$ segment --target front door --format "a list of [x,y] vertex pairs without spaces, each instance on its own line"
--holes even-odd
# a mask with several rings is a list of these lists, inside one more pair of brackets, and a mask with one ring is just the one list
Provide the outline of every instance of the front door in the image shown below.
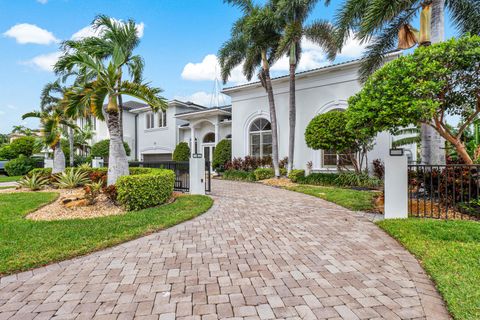
[[208,144],[210,145],[204,145],[203,148],[203,153],[205,161],[206,161],[210,162],[210,166],[213,159],[213,155],[215,148],[216,147],[212,144]]

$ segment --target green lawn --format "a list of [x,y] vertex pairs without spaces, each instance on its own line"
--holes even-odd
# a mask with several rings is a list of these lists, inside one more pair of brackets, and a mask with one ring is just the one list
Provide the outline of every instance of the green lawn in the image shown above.
[[16,187],[14,186],[0,186],[0,190],[9,189],[13,189]]
[[467,221],[450,221],[422,219],[411,219],[402,220],[385,220],[378,223],[378,225],[399,241],[420,260],[424,268],[434,280],[438,289],[447,303],[449,310],[455,319],[480,319],[480,223]]
[[0,194],[0,274],[7,274],[24,270],[98,250],[156,231],[167,228],[200,215],[211,207],[213,200],[206,196],[181,196],[174,203],[158,207],[122,215],[82,220],[44,221],[33,221],[24,219],[25,215],[39,207],[57,199],[58,193],[29,192],[27,193],[18,193]]
[[285,187],[289,190],[299,192],[321,198],[328,201],[332,202],[349,209],[356,211],[370,211],[374,210],[374,200],[376,193],[371,191],[362,191],[333,187],[302,185],[291,187]]
[[23,177],[21,176],[8,176],[0,175],[0,183],[3,182],[11,182],[18,181]]

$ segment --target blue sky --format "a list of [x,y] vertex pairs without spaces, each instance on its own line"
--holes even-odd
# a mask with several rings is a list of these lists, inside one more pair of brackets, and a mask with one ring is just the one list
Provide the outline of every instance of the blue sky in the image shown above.
[[[9,133],[13,125],[23,124],[35,129],[39,124],[33,119],[21,120],[21,115],[26,112],[37,109],[41,90],[45,83],[55,80],[54,74],[49,70],[57,54],[59,41],[88,34],[88,26],[97,14],[105,14],[117,19],[133,18],[139,25],[139,30],[142,34],[142,41],[136,52],[145,58],[145,79],[164,90],[164,96],[169,99],[177,98],[209,105],[214,84],[216,59],[214,56],[223,42],[228,39],[231,26],[239,15],[238,10],[227,5],[221,0],[20,0],[16,1],[0,0],[0,122],[0,133]],[[328,64],[321,50],[310,42],[304,45],[305,50],[300,70],[310,69]],[[359,57],[362,52],[362,45],[352,39],[337,60],[341,61]],[[327,8],[319,4],[312,15],[313,19],[331,19],[335,10],[342,1],[332,1],[331,6]],[[280,61],[274,68],[275,75],[287,73],[286,61]],[[238,70],[232,74],[231,84],[237,84],[245,81]],[[453,36],[453,31],[447,27],[447,36]]]

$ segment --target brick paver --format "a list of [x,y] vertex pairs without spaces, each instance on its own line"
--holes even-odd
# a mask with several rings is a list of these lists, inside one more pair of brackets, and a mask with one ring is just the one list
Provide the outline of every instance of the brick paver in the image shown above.
[[214,181],[213,186],[215,203],[210,211],[195,219],[172,228],[91,255],[0,279],[0,319],[89,319],[217,319],[234,318],[257,319],[436,319],[450,319],[442,300],[417,261],[396,242],[364,217],[328,202],[305,195],[255,184]]

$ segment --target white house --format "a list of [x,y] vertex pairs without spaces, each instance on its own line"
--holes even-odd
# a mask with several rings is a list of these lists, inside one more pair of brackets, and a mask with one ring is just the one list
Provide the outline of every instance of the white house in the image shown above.
[[[176,145],[182,141],[188,142],[193,153],[202,153],[207,160],[212,159],[213,151],[217,143],[223,139],[232,139],[232,157],[259,156],[271,155],[272,145],[269,107],[265,89],[257,82],[224,89],[223,93],[231,97],[232,105],[223,107],[207,108],[190,102],[170,101],[167,112],[152,113],[148,106],[135,102],[125,102],[123,121],[125,140],[133,151],[130,158],[145,161],[169,160]],[[298,73],[296,86],[297,116],[294,167],[305,169],[308,162],[312,162],[314,171],[325,171],[336,170],[338,158],[335,154],[326,150],[319,151],[308,148],[304,138],[305,128],[316,115],[334,110],[347,109],[347,99],[360,90],[361,84],[359,80],[358,71],[361,61],[355,60]],[[279,138],[279,155],[281,159],[288,156],[288,120],[289,76],[285,76],[272,79],[276,104]],[[369,164],[375,159],[383,159],[388,154],[392,139],[391,135],[387,132],[378,134],[373,150],[368,153]],[[105,123],[97,124],[95,141],[107,138]],[[415,146],[405,148],[412,161],[416,159]]]

